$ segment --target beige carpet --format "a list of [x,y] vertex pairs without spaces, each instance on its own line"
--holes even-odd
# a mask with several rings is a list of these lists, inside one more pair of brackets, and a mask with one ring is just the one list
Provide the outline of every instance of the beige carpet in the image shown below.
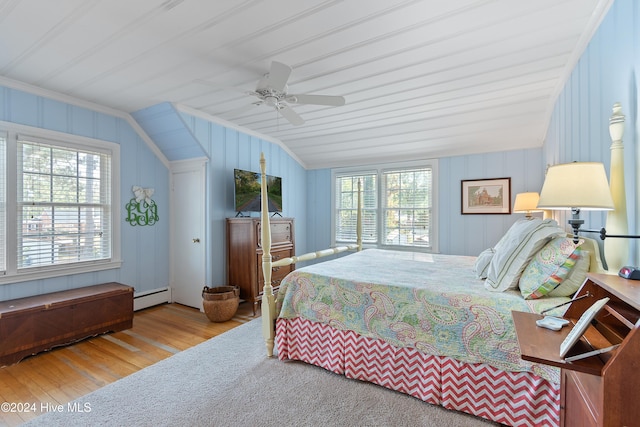
[[298,362],[285,362],[266,357],[260,330],[259,318],[115,382],[64,406],[62,412],[49,412],[25,424],[31,426],[280,426],[403,426],[464,427],[497,425],[481,419],[428,404],[411,397],[371,384],[345,378],[319,368]]

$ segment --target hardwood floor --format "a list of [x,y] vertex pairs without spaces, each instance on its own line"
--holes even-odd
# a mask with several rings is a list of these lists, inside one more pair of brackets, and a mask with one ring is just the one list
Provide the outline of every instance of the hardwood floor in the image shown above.
[[246,302],[240,304],[238,311],[231,321],[219,323],[210,322],[205,314],[195,309],[177,304],[165,304],[134,312],[133,328],[124,331],[93,337],[68,346],[62,347],[27,358],[20,362],[0,369],[0,426],[17,426],[41,414],[47,407],[62,405],[179,352],[254,319],[251,304]]

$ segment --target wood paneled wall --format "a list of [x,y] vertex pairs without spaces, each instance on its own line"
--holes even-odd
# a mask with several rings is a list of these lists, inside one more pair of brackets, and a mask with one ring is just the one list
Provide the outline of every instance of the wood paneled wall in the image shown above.
[[[113,142],[120,145],[121,164],[120,187],[121,200],[116,209],[120,209],[121,229],[121,252],[124,262],[121,268],[92,273],[78,274],[12,284],[0,285],[0,300],[4,300],[81,287],[105,282],[120,282],[134,287],[137,292],[169,286],[169,178],[168,163],[141,134],[136,129],[136,124],[127,114],[76,100],[64,100],[64,95],[54,94],[29,87],[14,87],[0,80],[0,121],[28,126]],[[153,199],[158,206],[159,222],[152,227],[132,227],[126,221],[125,205],[133,196],[132,185],[155,188]]]
[[[312,228],[307,221],[307,199],[313,197],[307,194],[307,174],[304,168],[278,144],[218,123],[197,115],[181,112],[183,120],[209,156],[210,160],[207,170],[207,219],[209,242],[206,249],[208,261],[206,276],[210,286],[222,285],[227,283],[226,271],[225,218],[235,216],[233,170],[236,168],[259,172],[260,153],[264,152],[267,163],[267,174],[281,177],[283,189],[283,216],[296,218],[296,246],[304,251],[306,247],[308,229]],[[251,215],[259,216],[258,212]]]
[[[441,253],[464,255],[477,255],[483,250],[494,245],[504,233],[517,219],[522,218],[524,214],[498,215],[461,215],[461,180],[511,177],[511,202],[512,206],[516,193],[530,191],[539,191],[542,185],[544,173],[541,148],[538,149],[521,150],[443,158],[439,159],[439,199],[437,205],[439,221],[439,245]],[[332,185],[330,169],[307,171],[307,194],[312,195],[307,199],[308,242],[307,251],[313,251],[331,246],[331,209]]]
[[[552,115],[543,153],[545,163],[550,165],[575,161],[601,161],[609,172],[611,140],[608,125],[614,103],[620,102],[626,118],[623,140],[625,152],[625,184],[627,200],[627,211],[630,234],[640,234],[640,174],[639,170],[640,160],[638,120],[638,108],[640,56],[640,3],[634,0],[615,0],[572,72],[559,96]],[[580,215],[585,221],[585,227],[598,229],[606,223],[606,214],[599,212],[584,212]],[[640,266],[640,255],[637,241],[630,240],[630,263]],[[558,215],[558,221],[566,224],[569,214]]]
[[525,216],[521,213],[513,213],[509,215],[461,215],[461,180],[511,177],[511,206],[512,210],[516,193],[541,190],[544,174],[541,149],[530,149],[454,157],[440,159],[439,168],[440,172],[439,189],[439,220],[440,252],[446,254],[469,255],[477,255],[486,248],[493,247],[515,221]]

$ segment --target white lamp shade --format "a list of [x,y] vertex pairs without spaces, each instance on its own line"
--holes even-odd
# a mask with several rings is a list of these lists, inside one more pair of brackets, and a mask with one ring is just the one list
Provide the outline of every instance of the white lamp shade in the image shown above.
[[540,195],[537,207],[541,209],[562,210],[578,209],[583,210],[613,210],[614,206],[603,163],[593,162],[573,162],[549,167],[546,176]]
[[540,212],[541,210],[537,209],[539,198],[539,194],[536,192],[526,192],[524,193],[518,193],[515,200],[514,205],[514,212]]

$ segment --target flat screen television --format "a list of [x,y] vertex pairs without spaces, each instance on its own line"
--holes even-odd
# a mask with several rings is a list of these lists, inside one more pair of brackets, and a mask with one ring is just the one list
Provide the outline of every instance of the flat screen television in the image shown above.
[[[261,212],[261,174],[253,172],[239,169],[234,169],[234,189],[235,209],[238,214],[245,212]],[[269,201],[269,212],[282,212],[282,179],[279,177],[266,175],[268,199]]]

